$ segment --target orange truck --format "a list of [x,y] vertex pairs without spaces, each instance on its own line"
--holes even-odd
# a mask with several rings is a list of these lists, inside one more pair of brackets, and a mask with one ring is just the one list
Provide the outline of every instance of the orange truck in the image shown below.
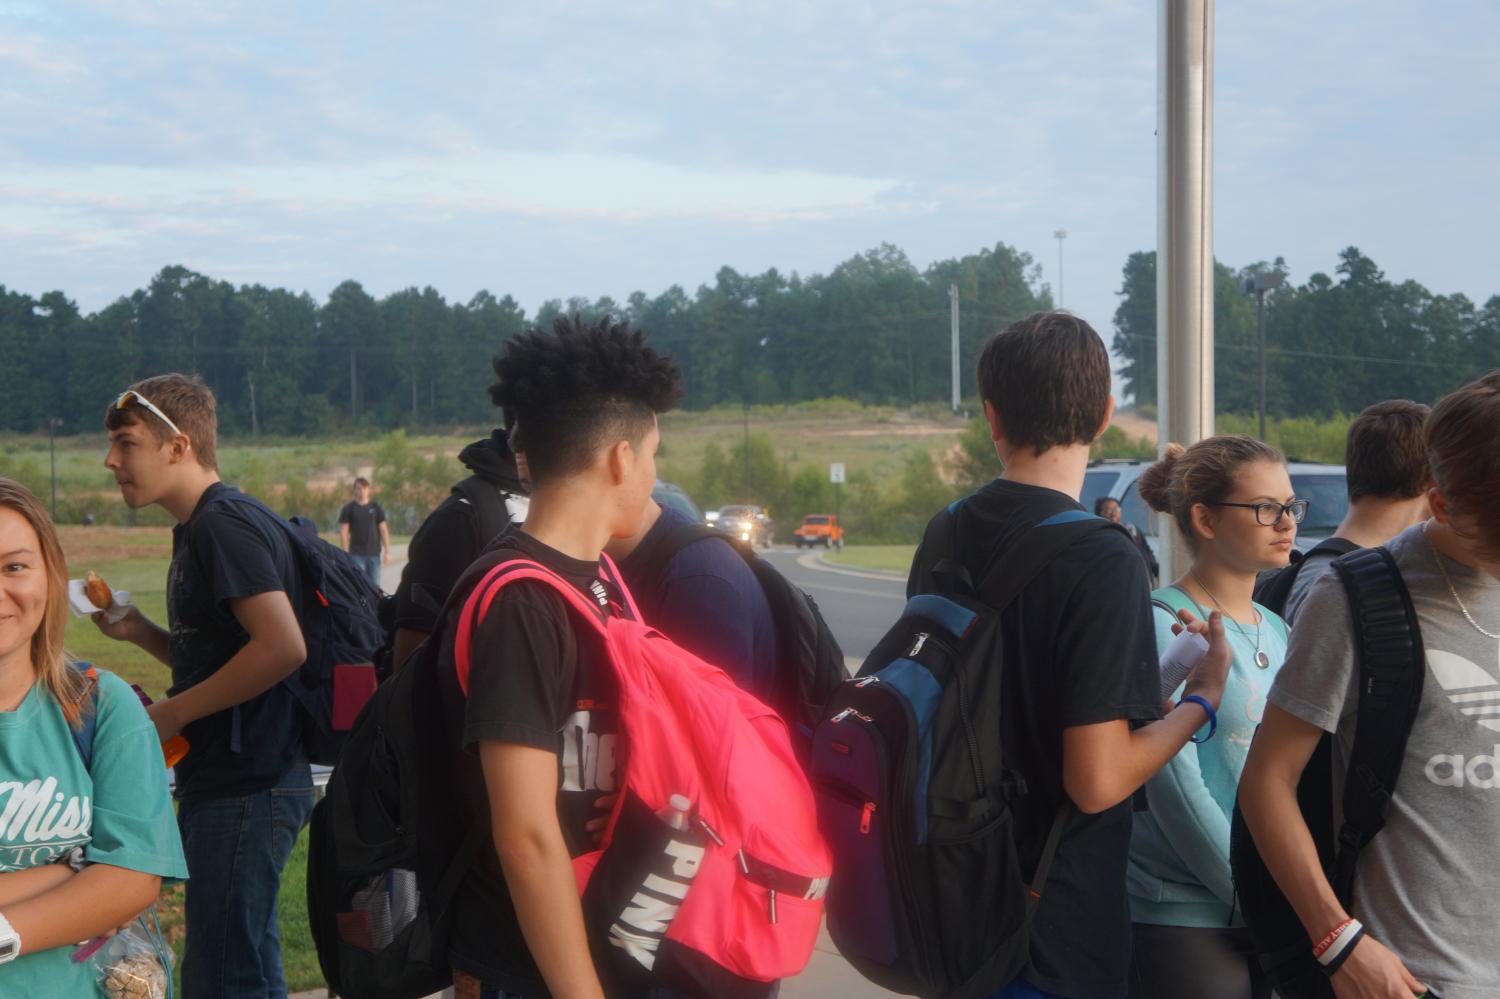
[[811,514],[804,517],[801,524],[794,533],[796,548],[820,546],[826,548],[843,548],[843,530],[836,515],[828,514]]

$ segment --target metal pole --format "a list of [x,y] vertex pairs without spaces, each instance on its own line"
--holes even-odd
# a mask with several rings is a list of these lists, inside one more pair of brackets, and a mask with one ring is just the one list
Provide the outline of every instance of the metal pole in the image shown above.
[[744,429],[744,443],[743,447],[744,455],[743,467],[744,473],[744,502],[748,502],[750,498],[750,447],[749,424],[749,407],[748,400],[743,400]]
[[[1214,375],[1212,203],[1213,0],[1159,0],[1158,69],[1158,216],[1157,323],[1159,448],[1171,441],[1188,445],[1214,433]],[[1175,578],[1189,565],[1186,545],[1168,526],[1160,531],[1162,560],[1164,580]]]
[[50,515],[54,525],[57,519],[56,497],[57,499],[56,478],[55,443],[55,428],[59,419],[55,417],[49,417],[47,422],[49,433],[49,450],[51,474],[50,489]]
[[957,283],[949,286],[951,347],[951,408],[954,413],[959,413],[961,396],[960,383],[961,376],[960,349],[959,295]]
[[1056,306],[1059,310],[1063,308],[1063,242],[1068,234],[1066,229],[1059,229],[1054,231],[1054,236],[1058,242],[1059,261],[1058,282],[1058,293]]
[[1265,288],[1257,288],[1257,302],[1259,341],[1258,355],[1259,369],[1259,436],[1262,441],[1266,440],[1267,403],[1266,398],[1266,355],[1265,302]]

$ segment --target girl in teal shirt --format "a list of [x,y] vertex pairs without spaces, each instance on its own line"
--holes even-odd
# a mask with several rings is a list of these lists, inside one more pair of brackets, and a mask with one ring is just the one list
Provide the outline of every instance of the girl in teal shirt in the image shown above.
[[[0,477],[0,994],[40,999],[77,999],[97,994],[91,965],[70,959],[78,944],[126,923],[156,901],[163,880],[183,879],[187,872],[168,792],[163,754],[155,728],[130,686],[111,673],[86,674],[62,651],[67,611],[67,571],[57,534],[36,498],[16,482]],[[93,731],[91,763],[86,765],[75,735],[91,714]]]
[[1221,610],[1234,656],[1212,738],[1187,746],[1146,784],[1148,811],[1135,815],[1127,880],[1132,912],[1134,947],[1129,997],[1183,996],[1198,999],[1267,999],[1271,993],[1256,962],[1250,936],[1236,916],[1229,862],[1229,830],[1240,774],[1275,675],[1286,655],[1286,626],[1276,615],[1251,601],[1257,572],[1286,565],[1306,503],[1295,498],[1283,455],[1274,448],[1248,436],[1209,437],[1187,449],[1175,444],[1139,480],[1140,497],[1155,510],[1170,514],[1192,552],[1191,566],[1174,584],[1153,592],[1159,652],[1172,641],[1176,611],[1187,609],[1200,618]]

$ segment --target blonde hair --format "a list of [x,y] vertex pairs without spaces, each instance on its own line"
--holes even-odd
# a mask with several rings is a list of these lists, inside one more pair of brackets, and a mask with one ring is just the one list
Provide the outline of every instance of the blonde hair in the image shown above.
[[0,508],[13,510],[27,521],[37,536],[47,580],[47,598],[41,622],[31,641],[31,657],[37,681],[57,702],[70,726],[76,728],[81,724],[83,707],[90,681],[77,668],[64,648],[68,609],[66,560],[56,531],[43,506],[31,492],[14,480],[0,476]]
[[1254,461],[1268,461],[1285,465],[1285,457],[1280,450],[1255,438],[1244,435],[1226,435],[1207,438],[1186,448],[1177,443],[1168,443],[1161,459],[1142,472],[1138,485],[1139,496],[1155,511],[1171,514],[1189,547],[1195,547],[1198,539],[1192,523],[1192,509],[1197,503],[1211,506],[1224,500],[1235,488],[1237,475],[1241,467]]

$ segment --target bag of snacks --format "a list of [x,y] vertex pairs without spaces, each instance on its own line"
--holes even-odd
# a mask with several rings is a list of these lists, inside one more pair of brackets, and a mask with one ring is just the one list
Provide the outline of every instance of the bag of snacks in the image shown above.
[[162,943],[159,933],[154,933],[146,915],[133,921],[128,927],[108,939],[89,959],[95,969],[95,979],[101,995],[108,999],[169,999],[171,992],[171,976],[172,956]]

